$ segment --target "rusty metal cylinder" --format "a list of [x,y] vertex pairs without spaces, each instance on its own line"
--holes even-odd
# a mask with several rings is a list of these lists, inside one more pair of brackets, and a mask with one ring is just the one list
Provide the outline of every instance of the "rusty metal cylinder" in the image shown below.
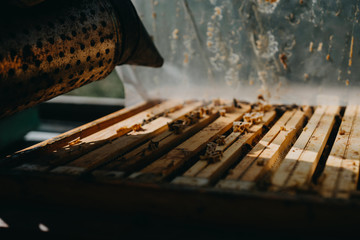
[[110,73],[116,65],[131,64],[159,67],[163,64],[163,60],[141,22],[130,0],[95,0],[61,1],[49,0],[30,8],[20,8],[9,6],[0,10],[0,118],[4,117],[94,81],[102,79]]
[[14,5],[20,7],[29,7],[34,6],[46,0],[4,0],[2,1],[7,3],[6,4]]

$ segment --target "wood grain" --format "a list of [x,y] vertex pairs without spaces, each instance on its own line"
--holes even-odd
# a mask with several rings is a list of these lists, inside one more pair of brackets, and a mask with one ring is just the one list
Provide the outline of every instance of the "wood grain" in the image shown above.
[[[154,160],[162,155],[174,147],[200,130],[213,121],[219,116],[219,112],[215,112],[210,115],[205,115],[199,122],[189,126],[185,127],[179,134],[175,134],[173,131],[167,130],[152,139],[141,146],[126,154],[120,158],[115,160],[104,166],[97,171],[97,175],[101,170],[105,173],[108,171],[114,171],[123,172],[122,175],[126,175],[150,163]],[[157,146],[155,150],[149,150],[149,145],[156,142]]]
[[[67,162],[96,149],[113,140],[132,131],[132,126],[143,123],[143,120],[146,120],[154,116],[160,115],[167,111],[181,107],[183,101],[179,100],[169,100],[161,103],[134,115],[122,121],[117,122],[110,126],[105,128],[100,128],[92,134],[84,138],[80,138],[78,144],[70,145],[69,142],[62,146],[60,146],[55,150],[46,153],[42,152],[39,156],[35,157],[27,161],[21,166],[16,168],[17,170],[34,171],[43,171],[47,169]],[[122,129],[121,132],[117,130]]]
[[357,111],[357,106],[347,106],[346,110],[343,118],[333,146],[330,153],[328,158],[323,172],[320,177],[319,185],[318,190],[322,196],[327,197],[334,197],[336,192],[337,184],[341,170],[342,161],[345,158],[346,152],[350,143],[349,141],[350,137],[356,117]]
[[42,155],[47,155],[47,154],[68,144],[68,142],[73,140],[79,137],[82,138],[86,137],[96,132],[100,129],[106,128],[118,122],[128,118],[157,104],[161,102],[158,100],[154,100],[152,101],[144,102],[136,105],[132,107],[122,109],[118,111],[88,123],[74,129],[68,131],[55,137],[44,141],[24,149],[17,152],[12,155],[8,156],[0,161],[0,165],[4,167],[9,166],[13,166],[21,162],[27,162],[32,159],[36,159],[41,158]]
[[261,154],[279,133],[281,130],[292,117],[295,114],[296,110],[287,110],[269,131],[259,142],[240,162],[234,169],[232,169],[228,176],[225,178],[228,180],[235,180],[239,179],[254,162]]
[[319,126],[315,130],[299,158],[292,174],[284,187],[289,188],[304,188],[308,190],[311,179],[321,155],[326,144],[328,138],[335,122],[335,117],[339,112],[340,108],[337,106],[328,106],[324,114],[319,123]]
[[240,179],[240,180],[245,181],[250,181],[254,182],[260,179],[264,174],[269,172],[270,170],[273,171],[286,154],[289,149],[293,143],[298,134],[301,130],[311,111],[310,107],[306,106],[307,107],[303,107],[303,111],[297,110],[291,119],[285,124],[285,129],[281,130],[274,140],[269,144],[256,160],[252,166],[248,169]]
[[182,117],[192,111],[201,106],[203,104],[200,102],[196,102],[188,105],[181,109],[169,114],[166,116],[160,117],[153,121],[143,127],[144,131],[135,132],[131,132],[127,135],[122,136],[107,144],[85,155],[63,166],[58,167],[51,171],[54,173],[59,173],[64,174],[68,173],[72,174],[70,170],[74,168],[80,170],[75,173],[91,170],[100,165],[105,163],[126,152],[131,150],[140,144],[144,142],[157,134],[161,133],[167,129],[167,123],[171,122]]
[[250,190],[255,187],[257,183],[266,175],[270,175],[272,171],[277,168],[286,153],[291,146],[295,138],[303,127],[304,123],[311,113],[311,109],[309,106],[305,106],[298,110],[295,109],[287,111],[275,124],[272,128],[265,136],[246,156],[234,169],[230,171],[229,175],[217,185],[220,188],[231,188],[241,190]]
[[178,170],[187,162],[193,157],[206,147],[207,143],[214,140],[232,127],[233,122],[242,119],[243,115],[250,110],[250,106],[245,106],[241,109],[235,109],[233,113],[228,113],[224,116],[220,117],[212,123],[190,138],[172,150],[161,158],[157,160],[139,172],[135,173],[130,176],[131,179],[136,179],[141,181],[145,181],[154,182],[161,181],[172,174]]
[[347,146],[347,150],[343,160],[342,160],[337,189],[336,193],[336,197],[341,198],[349,198],[351,192],[356,191],[359,179],[359,169],[360,153],[359,155],[360,149],[359,150],[360,142],[360,106],[357,107],[356,116],[350,134],[349,141]]
[[318,126],[320,121],[324,114],[327,107],[325,106],[320,106],[316,108],[314,113],[300,135],[298,139],[292,147],[287,155],[273,175],[271,180],[273,191],[283,187],[293,170],[298,160],[306,146],[309,140]]
[[213,163],[209,163],[204,160],[199,160],[189,169],[181,176],[174,179],[173,183],[180,184],[186,184],[200,186],[211,184],[217,180],[236,161],[246,145],[252,145],[254,140],[260,136],[264,131],[264,126],[269,126],[274,120],[276,116],[275,111],[266,112],[263,118],[263,123],[254,125],[250,128],[250,132],[248,132],[242,135],[231,145],[226,150],[221,158],[219,162]]

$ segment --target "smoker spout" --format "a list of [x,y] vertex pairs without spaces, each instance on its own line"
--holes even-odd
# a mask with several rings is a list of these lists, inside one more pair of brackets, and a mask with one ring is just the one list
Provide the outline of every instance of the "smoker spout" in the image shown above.
[[110,0],[114,6],[119,19],[121,19],[121,22],[126,22],[122,27],[124,33],[122,42],[124,51],[119,62],[120,64],[124,64],[139,65],[153,67],[161,67],[164,61],[154,44],[151,38],[145,28],[143,24],[138,16],[134,7],[130,1],[116,0]]

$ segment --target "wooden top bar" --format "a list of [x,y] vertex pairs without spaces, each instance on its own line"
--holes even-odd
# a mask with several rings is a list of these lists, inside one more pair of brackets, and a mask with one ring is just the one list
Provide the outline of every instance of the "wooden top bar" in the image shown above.
[[73,170],[76,169],[75,174],[78,174],[91,169],[105,163],[126,152],[132,149],[138,145],[159,133],[165,131],[167,128],[167,123],[180,118],[192,111],[201,106],[203,104],[200,102],[196,102],[185,106],[181,109],[174,112],[175,113],[170,113],[166,116],[160,117],[153,121],[143,127],[144,131],[135,132],[131,132],[127,135],[122,136],[107,144],[63,166],[55,168],[52,172],[55,173],[60,173],[64,174],[68,172],[73,175]]
[[[191,136],[195,133],[200,130],[213,121],[219,116],[219,112],[214,112],[209,115],[205,115],[203,118],[199,119],[199,122],[189,126],[185,126],[183,130],[178,133],[174,133],[174,131],[167,130],[152,139],[141,146],[126,154],[118,159],[113,161],[101,168],[94,174],[99,175],[100,172],[105,173],[110,170],[115,171],[123,172],[122,175],[128,174],[133,171],[145,166],[168,151],[170,149],[174,147]],[[156,149],[149,149],[150,144],[156,144]]]
[[[331,131],[335,122],[335,117],[339,112],[340,108],[337,106],[327,106],[325,111],[320,120],[316,128],[303,149],[301,154],[297,160],[297,162],[294,166],[294,169],[286,182],[284,186],[291,189],[298,188],[309,188],[309,184],[321,155],[325,146]],[[286,156],[285,160],[292,159]],[[300,143],[295,145],[300,145],[304,143]],[[309,135],[305,133],[307,137]],[[281,168],[282,170],[285,168]]]
[[[280,120],[276,122],[272,129],[277,130],[268,133],[254,148],[251,152],[247,154],[245,158],[241,160],[239,164],[234,168],[226,178],[227,179],[219,184],[220,187],[229,188],[235,187],[238,185],[242,185],[240,188],[245,190],[254,187],[256,182],[266,175],[264,174],[270,175],[270,170],[273,171],[282,159],[289,149],[294,141],[295,138],[302,128],[307,118],[311,113],[311,107],[306,106],[301,109],[297,110],[296,109],[286,112]],[[229,180],[229,184],[225,183]],[[234,182],[238,180],[238,184]],[[269,141],[265,141],[266,138]]]
[[247,145],[252,145],[256,138],[258,138],[264,131],[264,126],[269,126],[274,120],[276,116],[276,111],[270,111],[264,114],[263,123],[253,125],[250,129],[250,131],[242,135],[232,144],[226,150],[221,158],[219,162],[209,163],[205,160],[199,160],[189,169],[181,176],[176,178],[172,183],[181,184],[193,185],[197,186],[206,185],[213,183],[236,161],[241,153]]
[[220,117],[212,123],[190,138],[172,150],[164,156],[151,164],[139,172],[135,173],[130,176],[131,179],[136,179],[141,181],[145,181],[156,182],[161,181],[172,174],[179,169],[187,162],[193,157],[206,147],[207,143],[211,142],[224,133],[229,130],[232,126],[234,121],[240,120],[246,112],[250,111],[250,106],[244,106],[240,109],[235,109],[233,113],[226,113],[226,115]]
[[341,169],[342,161],[346,154],[348,148],[349,140],[353,125],[356,118],[357,106],[348,106],[346,110],[343,118],[333,146],[331,150],[330,154],[326,162],[326,165],[324,171],[319,179],[319,191],[323,197],[334,197],[337,186],[337,183]]

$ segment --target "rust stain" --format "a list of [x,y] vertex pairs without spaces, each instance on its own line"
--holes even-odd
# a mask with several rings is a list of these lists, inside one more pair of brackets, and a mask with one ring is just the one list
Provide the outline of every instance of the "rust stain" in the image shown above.
[[11,58],[9,54],[8,59],[12,59],[8,61],[4,61],[0,62],[0,72],[4,73],[8,73],[11,69],[17,69],[21,67],[22,66],[22,62],[21,59],[17,56]]

